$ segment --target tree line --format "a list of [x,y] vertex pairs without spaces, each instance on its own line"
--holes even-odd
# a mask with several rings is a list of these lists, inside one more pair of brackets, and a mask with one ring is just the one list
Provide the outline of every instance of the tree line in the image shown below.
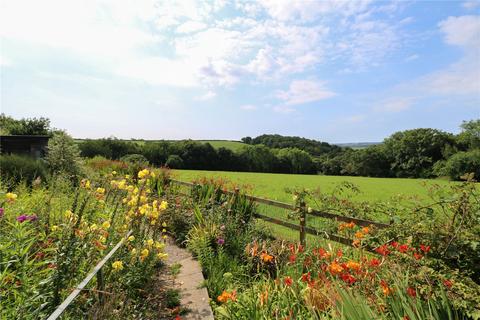
[[[110,159],[144,161],[157,166],[166,166],[177,169],[261,172],[280,173],[342,175],[380,177],[429,178],[439,176],[449,176],[453,179],[458,179],[465,173],[473,171],[478,180],[480,176],[480,119],[462,122],[460,133],[456,135],[436,129],[424,128],[396,132],[379,144],[362,149],[342,148],[338,146],[310,139],[277,135],[263,135],[253,138],[249,137],[241,138],[245,145],[236,151],[222,147],[215,150],[209,143],[190,140],[176,141],[127,141],[114,138],[90,139],[79,141],[78,146],[83,157],[101,156]],[[54,130],[50,128],[49,120],[45,118],[16,120],[2,114],[0,120],[2,134],[51,134]]]

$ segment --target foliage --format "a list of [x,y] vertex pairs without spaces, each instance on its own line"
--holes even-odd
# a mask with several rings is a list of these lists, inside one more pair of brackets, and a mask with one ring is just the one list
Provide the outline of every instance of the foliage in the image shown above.
[[477,149],[480,148],[480,119],[475,119],[477,120],[464,121],[461,126],[462,132],[457,136],[457,140],[460,146],[465,150]]
[[257,145],[261,144],[271,148],[281,149],[286,148],[296,148],[305,151],[314,156],[319,156],[326,153],[334,153],[340,151],[341,148],[335,145],[327,144],[329,143],[304,138],[287,136],[282,136],[277,134],[273,135],[263,134],[265,135],[258,136],[254,138],[248,137],[242,138],[242,141],[247,144]]
[[174,154],[169,156],[165,164],[168,167],[174,169],[181,169],[184,167],[184,163],[181,157],[177,155]]
[[474,150],[463,152],[459,152],[450,157],[450,158],[442,164],[441,171],[442,175],[447,175],[453,180],[459,180],[466,173],[473,173],[475,177],[480,178],[480,149],[474,149]]
[[39,118],[24,118],[17,120],[13,118],[2,113],[0,116],[0,131],[2,135],[49,135],[52,133],[52,129],[50,127],[50,119],[41,117]]
[[[105,291],[117,296],[122,293],[123,299],[116,301],[117,312],[142,298],[142,290],[166,255],[163,251],[163,239],[167,226],[162,220],[168,204],[157,197],[147,186],[156,174],[143,169],[136,180],[112,173],[97,181],[82,180],[81,185],[76,187],[60,176],[51,180],[47,187],[37,186],[30,191],[20,186],[12,193],[5,194],[1,185],[0,204],[2,208],[0,219],[0,298],[2,302],[0,318],[14,318],[31,319],[46,318],[70,292],[70,288],[78,284],[98,261],[119,241],[124,237],[126,242],[102,270],[105,278]],[[69,308],[68,317],[74,319],[89,318],[103,307],[93,289],[87,288]]]
[[415,129],[396,133],[384,140],[385,151],[390,157],[391,168],[397,177],[421,177],[426,178],[432,176],[431,168],[435,162],[443,159],[443,152],[446,146],[454,144],[453,135],[434,129]]
[[72,138],[64,132],[59,131],[55,133],[48,143],[48,152],[46,158],[47,163],[50,169],[54,173],[62,173],[66,174],[70,177],[76,177],[81,174],[82,168],[81,169],[80,151]]
[[44,161],[35,159],[27,156],[17,155],[2,155],[0,158],[0,171],[1,179],[11,188],[15,187],[23,181],[27,183],[29,186],[38,178],[42,181],[46,181],[48,174],[48,170]]

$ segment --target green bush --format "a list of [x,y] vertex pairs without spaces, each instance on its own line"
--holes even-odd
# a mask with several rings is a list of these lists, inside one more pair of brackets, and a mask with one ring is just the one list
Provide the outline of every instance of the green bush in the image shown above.
[[174,154],[169,156],[166,162],[166,166],[172,169],[179,169],[183,168],[184,164],[182,158],[179,156]]
[[448,159],[445,164],[443,169],[446,174],[453,180],[460,180],[460,177],[467,173],[474,173],[475,178],[478,180],[480,179],[480,149],[476,149],[471,151],[465,152],[460,152],[455,154]]
[[129,154],[120,158],[120,162],[121,161],[128,164],[129,168],[128,173],[135,177],[136,177],[139,171],[149,166],[149,162],[148,161],[143,155],[139,154]]
[[0,157],[0,172],[2,180],[4,181],[12,187],[18,185],[23,179],[29,186],[35,179],[39,178],[43,181],[45,181],[48,175],[48,170],[44,161],[35,159],[27,156],[15,155],[4,155]]
[[52,173],[61,173],[65,174],[71,178],[77,178],[82,172],[82,166],[80,156],[80,152],[72,137],[64,132],[56,132],[48,143],[48,153],[46,159],[48,165]]

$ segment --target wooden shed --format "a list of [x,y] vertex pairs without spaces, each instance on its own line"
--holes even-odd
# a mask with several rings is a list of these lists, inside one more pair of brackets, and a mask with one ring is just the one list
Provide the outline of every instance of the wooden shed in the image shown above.
[[0,154],[13,154],[28,155],[33,157],[37,159],[42,158],[46,155],[47,151],[47,147],[50,136],[42,135],[10,135],[6,136],[0,136]]

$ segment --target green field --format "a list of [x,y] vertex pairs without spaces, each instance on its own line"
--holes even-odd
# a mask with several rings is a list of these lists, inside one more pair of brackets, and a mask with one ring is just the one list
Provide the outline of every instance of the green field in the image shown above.
[[401,194],[417,196],[423,199],[427,199],[427,190],[422,184],[430,185],[436,183],[443,185],[447,185],[454,182],[442,180],[411,179],[389,178],[377,178],[361,177],[339,176],[305,175],[238,172],[203,171],[189,170],[173,170],[174,177],[180,180],[189,181],[202,177],[220,177],[239,184],[248,186],[249,190],[251,194],[275,200],[287,202],[291,202],[291,196],[285,192],[285,188],[305,187],[313,190],[319,188],[323,192],[331,192],[335,186],[344,181],[352,182],[360,188],[361,193],[353,197],[357,200],[364,200],[373,201],[380,200],[385,201],[396,195]]
[[223,147],[227,149],[231,149],[232,151],[236,151],[244,146],[245,146],[245,144],[239,141],[221,140],[193,140],[195,141],[205,143],[209,143],[216,149]]

